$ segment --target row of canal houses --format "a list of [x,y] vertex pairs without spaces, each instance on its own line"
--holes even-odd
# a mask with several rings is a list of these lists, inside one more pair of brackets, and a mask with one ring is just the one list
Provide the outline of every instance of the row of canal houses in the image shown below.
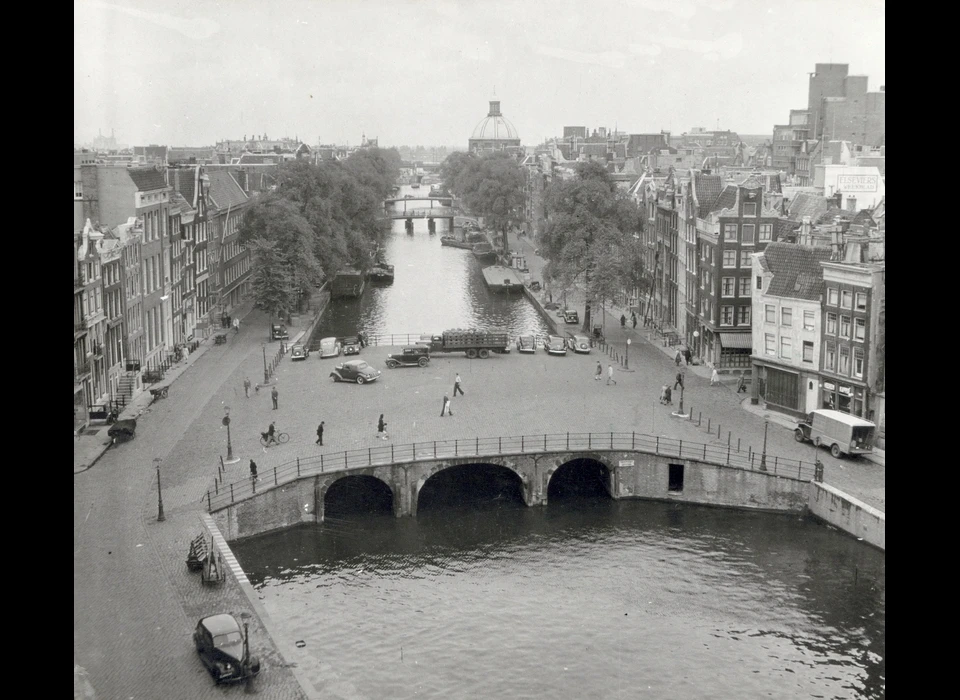
[[751,377],[752,401],[797,416],[818,408],[833,408],[877,422],[882,446],[885,420],[885,322],[884,201],[868,211],[840,210],[841,198],[800,192],[785,201],[778,172],[763,171],[716,174],[693,169],[681,177],[672,171],[659,177],[647,172],[628,189],[644,212],[646,226],[641,236],[648,279],[647,292],[631,294],[639,316],[666,342],[686,346],[698,360],[723,372],[742,372]]
[[135,167],[106,163],[91,153],[74,153],[74,357],[75,379],[74,402],[75,432],[88,425],[90,408],[129,400],[143,389],[145,381],[155,379],[176,351],[215,329],[249,291],[250,255],[239,245],[239,225],[253,195],[240,184],[249,182],[248,174],[223,167]]

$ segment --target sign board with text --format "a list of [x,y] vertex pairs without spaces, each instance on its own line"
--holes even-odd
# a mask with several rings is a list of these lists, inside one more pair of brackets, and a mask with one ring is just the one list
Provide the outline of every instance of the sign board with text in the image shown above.
[[878,175],[838,175],[837,180],[837,189],[845,193],[852,192],[877,192]]
[[635,460],[619,460],[618,466],[623,467],[631,467],[635,466]]

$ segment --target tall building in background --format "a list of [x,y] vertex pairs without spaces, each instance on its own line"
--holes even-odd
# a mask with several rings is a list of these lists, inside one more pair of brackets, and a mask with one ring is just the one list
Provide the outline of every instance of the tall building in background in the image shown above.
[[479,153],[501,151],[516,154],[520,149],[520,138],[516,129],[511,122],[504,117],[500,110],[500,102],[492,99],[487,117],[477,124],[468,142],[469,151]]

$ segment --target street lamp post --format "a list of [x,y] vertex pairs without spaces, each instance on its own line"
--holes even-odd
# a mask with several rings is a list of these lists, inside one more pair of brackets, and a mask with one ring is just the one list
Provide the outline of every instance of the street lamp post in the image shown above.
[[156,469],[158,489],[158,515],[157,520],[161,522],[165,521],[164,507],[163,505],[160,475],[160,468],[161,458],[154,458],[154,462]]
[[699,332],[695,330],[692,335],[694,339],[694,353],[698,358],[700,354],[699,347]]
[[[625,369],[629,369],[629,348],[631,344],[631,340],[629,337],[626,341],[625,365]],[[682,401],[681,403],[681,413],[682,411]]]
[[269,381],[269,377],[267,368],[266,353],[266,343],[262,344],[263,358],[264,383],[266,385]]
[[227,458],[225,463],[232,464],[239,462],[239,458],[234,458],[232,450],[232,445],[230,427],[231,420],[229,415],[230,411],[230,406],[224,406],[225,414],[222,420],[222,424],[227,428]]
[[764,438],[760,464],[760,471],[767,471],[766,462],[767,435],[769,421],[765,419],[764,430]]

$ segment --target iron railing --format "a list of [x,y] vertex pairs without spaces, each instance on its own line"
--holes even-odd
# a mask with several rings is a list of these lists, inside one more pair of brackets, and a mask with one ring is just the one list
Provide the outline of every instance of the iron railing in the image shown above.
[[752,452],[742,452],[728,445],[699,443],[633,432],[611,432],[607,433],[572,433],[474,438],[420,442],[398,445],[384,445],[305,457],[259,469],[259,482],[248,477],[225,485],[219,478],[205,496],[210,513],[268,489],[291,483],[302,477],[361,468],[436,459],[497,457],[507,455],[574,451],[583,452],[637,451],[664,457],[692,459],[719,466],[773,474],[785,478],[807,481],[815,477],[815,463]]

